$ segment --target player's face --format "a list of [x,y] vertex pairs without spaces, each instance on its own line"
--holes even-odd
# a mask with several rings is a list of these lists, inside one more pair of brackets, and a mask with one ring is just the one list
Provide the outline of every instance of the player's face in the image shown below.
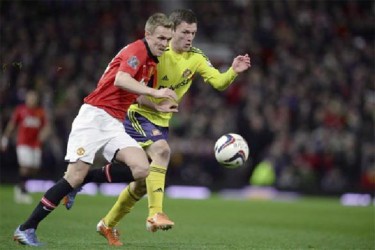
[[173,49],[177,52],[182,52],[189,51],[191,47],[197,31],[197,24],[195,23],[190,24],[185,22],[182,22],[182,23],[178,25],[173,33],[172,43]]
[[154,56],[161,56],[165,50],[168,45],[168,44],[172,37],[172,29],[163,27],[162,26],[158,26],[152,34],[148,32],[147,31],[145,36],[148,44],[150,48],[151,52]]
[[38,97],[36,93],[37,92],[31,91],[26,94],[25,102],[28,107],[36,107],[38,103]]

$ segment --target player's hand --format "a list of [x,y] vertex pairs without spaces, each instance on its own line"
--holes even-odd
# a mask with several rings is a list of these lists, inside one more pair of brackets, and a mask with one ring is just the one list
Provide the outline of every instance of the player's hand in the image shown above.
[[240,73],[246,70],[251,67],[251,60],[248,54],[244,54],[246,55],[240,55],[235,58],[234,59],[232,65],[233,70],[237,73]]
[[1,142],[0,149],[2,151],[6,151],[8,146],[8,138],[4,136],[4,137],[1,138]]
[[167,99],[165,99],[159,103],[155,105],[155,109],[160,112],[165,112],[167,113],[172,112],[174,113],[178,112],[178,103],[175,101],[169,98]]
[[177,101],[177,94],[172,90],[168,88],[161,88],[163,89],[155,90],[152,95],[153,96],[157,98],[168,98],[172,100]]

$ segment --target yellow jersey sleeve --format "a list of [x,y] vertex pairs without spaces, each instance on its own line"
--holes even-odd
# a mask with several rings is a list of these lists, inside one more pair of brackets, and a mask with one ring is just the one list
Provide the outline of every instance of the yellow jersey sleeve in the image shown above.
[[205,82],[210,84],[211,85],[216,89],[222,91],[226,89],[235,79],[237,77],[237,73],[230,67],[227,71],[222,73],[217,69],[213,67],[209,59],[205,56],[201,50],[194,48],[192,49],[196,51],[196,53],[201,55],[199,61],[199,65],[197,69],[197,73],[200,74]]

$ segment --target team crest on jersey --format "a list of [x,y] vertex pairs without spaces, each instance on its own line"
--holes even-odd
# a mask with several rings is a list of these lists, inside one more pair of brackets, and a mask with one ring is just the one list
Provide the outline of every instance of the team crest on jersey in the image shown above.
[[135,56],[131,56],[133,57],[129,58],[127,62],[130,67],[134,69],[136,69],[139,64],[139,61],[137,57]]
[[183,78],[187,78],[191,75],[192,71],[188,69],[187,69],[183,72],[182,76]]
[[81,156],[85,154],[85,149],[81,147],[79,148],[78,148],[76,152],[77,154],[77,155]]
[[153,136],[157,136],[162,134],[160,130],[156,129],[154,129],[153,128],[152,133]]

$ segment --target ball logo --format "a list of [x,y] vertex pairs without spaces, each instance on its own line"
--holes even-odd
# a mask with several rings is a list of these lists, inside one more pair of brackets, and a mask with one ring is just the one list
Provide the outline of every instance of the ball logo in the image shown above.
[[222,144],[220,145],[216,145],[215,150],[219,153],[220,153],[222,149],[223,149],[229,145],[235,142],[235,139],[231,136],[227,135],[223,135],[226,137],[226,141]]
[[81,147],[79,148],[78,148],[76,152],[77,154],[77,155],[81,156],[85,154],[85,149]]

